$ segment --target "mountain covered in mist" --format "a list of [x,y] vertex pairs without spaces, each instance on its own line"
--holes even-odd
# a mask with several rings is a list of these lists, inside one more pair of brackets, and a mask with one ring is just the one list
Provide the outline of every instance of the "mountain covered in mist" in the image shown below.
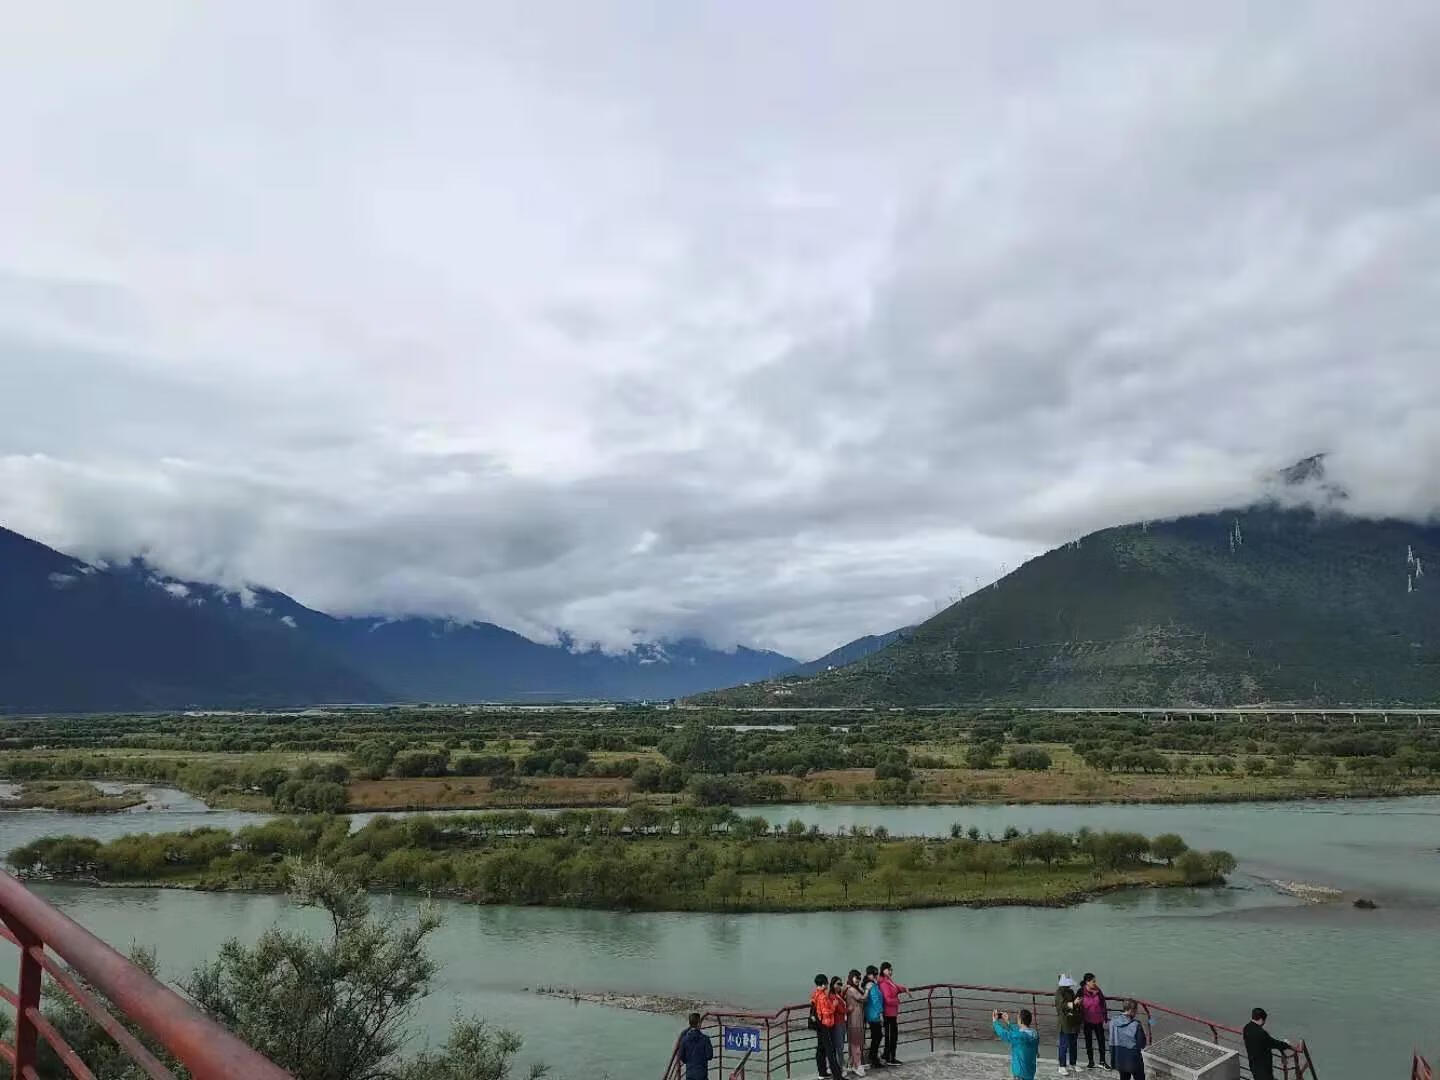
[[495,625],[423,618],[337,618],[306,607],[281,592],[260,588],[237,591],[165,577],[141,561],[93,566],[0,528],[0,710],[35,712],[267,707],[346,702],[440,701],[445,702],[664,699],[771,677],[797,664],[781,654],[740,648],[728,653],[692,640],[644,644],[620,655],[538,643]]
[[232,614],[182,595],[183,586],[161,583],[132,564],[116,568],[90,565],[0,528],[0,709],[84,711],[242,705],[271,706],[321,701],[384,700],[388,691],[340,658],[300,636],[287,624]]
[[[1328,510],[1286,508],[1275,504],[1106,529],[1046,553],[903,634],[889,645],[846,666],[703,696],[699,700],[738,704],[805,705],[888,704],[1172,705],[1422,703],[1440,702],[1440,527],[1393,520],[1364,520]],[[1319,463],[1315,460],[1281,475],[1287,484],[1314,483]],[[1331,487],[1323,492],[1332,504],[1343,505],[1344,493]]]

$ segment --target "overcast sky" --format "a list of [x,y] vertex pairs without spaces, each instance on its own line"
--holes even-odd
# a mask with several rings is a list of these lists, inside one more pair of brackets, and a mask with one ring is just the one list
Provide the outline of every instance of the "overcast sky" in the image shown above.
[[812,656],[858,635],[912,622],[1045,548],[1108,524],[1219,507],[1256,495],[1267,472],[1322,449],[1361,512],[1428,515],[1440,507],[1440,11],[1435,0],[1231,3],[686,2],[140,3],[12,4],[0,53],[0,523],[85,557],[142,552],[179,576],[266,583],[331,612],[433,613],[492,620],[543,639],[560,627],[607,646],[686,633]]

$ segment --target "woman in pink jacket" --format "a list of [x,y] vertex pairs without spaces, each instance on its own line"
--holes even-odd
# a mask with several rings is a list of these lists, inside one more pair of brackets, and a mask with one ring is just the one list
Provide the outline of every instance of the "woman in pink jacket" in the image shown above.
[[886,962],[881,965],[878,983],[883,1000],[884,1052],[882,1060],[888,1065],[897,1065],[902,1064],[897,1060],[899,995],[907,992],[907,988],[895,982],[893,978],[893,964]]
[[1089,1068],[1094,1069],[1096,1065],[1092,1039],[1098,1039],[1100,1068],[1106,1068],[1106,1028],[1108,1020],[1108,1004],[1104,994],[1099,987],[1095,975],[1087,972],[1083,976],[1078,997],[1078,1004],[1082,1015],[1085,1044]]

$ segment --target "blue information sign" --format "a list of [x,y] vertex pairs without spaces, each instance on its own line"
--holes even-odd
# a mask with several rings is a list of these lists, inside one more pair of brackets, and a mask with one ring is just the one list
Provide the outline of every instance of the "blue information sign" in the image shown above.
[[762,1051],[762,1040],[760,1028],[732,1027],[727,1026],[723,1030],[723,1043],[724,1049],[732,1051],[758,1053]]

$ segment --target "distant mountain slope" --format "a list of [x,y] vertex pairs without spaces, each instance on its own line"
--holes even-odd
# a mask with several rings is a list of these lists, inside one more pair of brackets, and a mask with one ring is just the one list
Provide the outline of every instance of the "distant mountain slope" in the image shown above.
[[866,635],[840,646],[816,660],[800,665],[784,674],[786,678],[813,675],[853,663],[890,645],[904,635],[913,631],[914,627],[905,627],[878,635]]
[[243,618],[157,581],[141,566],[93,567],[0,528],[0,709],[69,711],[170,709],[196,705],[239,707],[386,699],[386,691],[323,649],[304,643],[287,624]]
[[1022,703],[1063,705],[1296,703],[1434,703],[1440,700],[1440,528],[1403,522],[1364,520],[1328,513],[1262,507],[1107,529],[1034,559],[999,582],[948,608],[883,650],[835,671],[702,697],[727,703],[818,704]]
[[333,620],[319,636],[329,647],[409,700],[450,701],[547,701],[581,699],[630,700],[680,697],[721,686],[769,678],[793,667],[795,661],[779,654],[740,648],[731,652],[712,649],[697,641],[643,644],[622,655],[537,643],[493,624],[412,618],[398,620],[358,619]]
[[795,666],[795,660],[769,651],[712,649],[697,641],[645,644],[619,655],[541,644],[494,625],[421,618],[398,619],[338,618],[310,609],[285,594],[264,588],[237,590],[165,577],[141,561],[117,566],[92,566],[0,528],[0,711],[150,710],[195,707],[272,707],[332,702],[437,701],[549,701],[565,699],[666,699],[771,677]]

